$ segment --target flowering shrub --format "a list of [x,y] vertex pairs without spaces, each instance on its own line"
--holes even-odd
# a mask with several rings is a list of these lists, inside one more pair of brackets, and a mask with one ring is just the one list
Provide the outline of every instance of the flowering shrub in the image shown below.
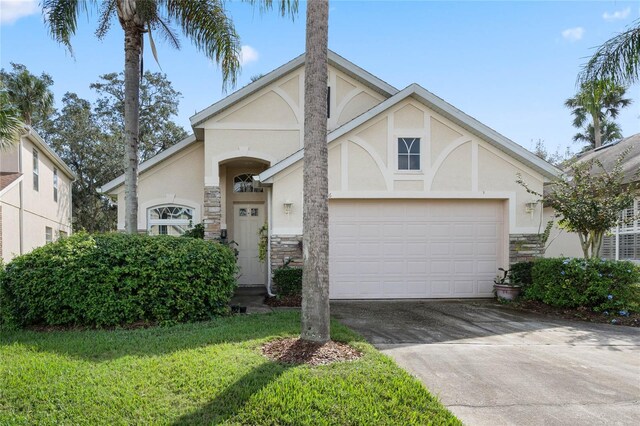
[[524,288],[524,298],[541,301],[549,305],[561,307],[589,307],[597,311],[625,312],[634,311],[640,311],[640,268],[629,261],[619,261],[590,259],[548,258],[536,260],[531,270],[531,284]]

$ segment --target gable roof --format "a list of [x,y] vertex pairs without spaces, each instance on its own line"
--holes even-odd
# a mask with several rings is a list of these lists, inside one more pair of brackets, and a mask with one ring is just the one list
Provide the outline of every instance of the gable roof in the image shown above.
[[[190,117],[191,124],[194,129],[213,116],[232,106],[287,74],[303,66],[305,62],[305,54],[303,54],[256,80],[219,101]],[[328,61],[330,65],[343,72],[375,91],[387,97],[389,97],[397,93],[399,90],[342,57],[329,49],[328,54]]]
[[[138,173],[141,174],[169,157],[190,146],[197,142],[195,135],[191,135],[165,150],[157,154],[139,165]],[[124,173],[111,181],[98,188],[98,193],[108,193],[120,186],[124,184]]]
[[[327,136],[327,144],[344,135],[407,98],[412,97],[420,101],[428,107],[504,152],[517,159],[548,178],[552,178],[561,174],[560,170],[504,136],[456,108],[419,85],[414,83],[352,120],[331,132]],[[303,148],[261,173],[258,178],[260,182],[266,182],[276,174],[302,159],[304,155],[304,148]]]
[[578,159],[578,163],[596,159],[600,161],[605,170],[611,170],[622,153],[628,150],[622,164],[623,171],[625,176],[624,181],[626,183],[636,181],[640,178],[636,173],[640,170],[640,133],[638,133],[620,140],[600,147],[585,153]]

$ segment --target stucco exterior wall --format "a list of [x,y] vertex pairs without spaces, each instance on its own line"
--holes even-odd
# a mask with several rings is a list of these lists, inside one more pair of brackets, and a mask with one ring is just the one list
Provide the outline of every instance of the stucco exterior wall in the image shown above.
[[[186,148],[141,174],[139,178],[138,191],[139,198],[138,227],[139,232],[147,232],[147,212],[149,208],[160,205],[173,204],[188,206],[194,209],[194,224],[201,223],[204,195],[203,172],[204,166],[203,159],[204,147],[201,142],[197,142]],[[124,221],[125,217],[124,184],[116,190],[118,206],[118,230],[124,230],[125,226]]]
[[543,257],[584,257],[580,244],[578,235],[575,233],[569,232],[558,227],[556,217],[555,219],[553,209],[549,208],[544,208],[544,224],[551,220],[555,222],[546,245],[546,250]]
[[[9,261],[16,255],[20,254],[20,239],[22,238],[22,253],[26,253],[37,247],[46,244],[46,227],[51,228],[53,241],[59,238],[61,232],[71,235],[71,178],[56,166],[46,151],[40,148],[27,136],[23,136],[21,140],[21,146],[10,154],[2,156],[2,171],[18,171],[18,149],[22,154],[22,171],[23,175],[21,183],[13,186],[1,197],[0,204],[2,208],[2,256],[5,261]],[[34,148],[38,153],[38,190],[34,190],[33,167],[33,156]],[[54,170],[57,170],[58,180],[58,198],[54,201]],[[20,234],[20,191],[22,187],[22,198],[23,216],[22,237]]]
[[[533,234],[539,232],[541,208],[538,204],[532,213],[527,212],[525,204],[535,199],[516,183],[518,172],[534,191],[542,192],[543,176],[480,138],[453,123],[416,100],[409,98],[340,137],[329,144],[329,185],[331,198],[444,198],[495,199],[506,200],[509,229],[509,234]],[[300,234],[302,225],[302,160],[288,168],[273,177],[273,233],[287,235]],[[412,171],[397,170],[397,140],[404,137],[409,138],[419,137],[421,141],[421,170]],[[290,215],[285,215],[280,207],[286,198],[294,202],[294,207]]]

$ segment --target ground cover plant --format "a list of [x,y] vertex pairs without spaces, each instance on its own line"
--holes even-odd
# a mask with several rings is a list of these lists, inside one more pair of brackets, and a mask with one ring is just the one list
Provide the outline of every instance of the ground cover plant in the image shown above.
[[4,327],[17,326],[52,325],[106,327],[142,322],[153,323],[167,323],[205,320],[228,312],[228,304],[236,285],[235,275],[237,269],[234,255],[230,249],[219,244],[198,239],[177,237],[116,234],[96,234],[79,233],[38,248],[27,254],[16,258],[0,273],[0,303],[2,310],[0,317]]
[[413,425],[440,424],[461,424],[419,382],[344,326],[334,322],[331,331],[333,339],[348,343],[364,355],[357,360],[323,366],[291,365],[270,361],[260,351],[267,341],[299,334],[300,318],[299,312],[285,311],[263,315],[245,315],[219,318],[206,322],[133,330],[100,330],[41,332],[18,330],[3,333],[0,337],[0,424],[90,424],[94,425],[141,424],[362,425],[394,424]]

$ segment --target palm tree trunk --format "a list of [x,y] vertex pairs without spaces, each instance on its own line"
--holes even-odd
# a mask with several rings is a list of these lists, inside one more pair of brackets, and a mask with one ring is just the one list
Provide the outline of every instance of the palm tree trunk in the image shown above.
[[304,189],[303,218],[303,256],[304,262],[303,273],[301,339],[309,341],[324,343],[330,339],[328,254],[329,248],[328,223],[328,185],[327,166],[328,160],[326,136],[327,132],[327,90],[328,68],[327,54],[328,44],[328,0],[310,0],[307,4],[304,114]]
[[602,144],[602,134],[600,118],[597,113],[593,115],[594,140],[594,148],[599,148]]
[[138,174],[139,115],[140,66],[143,37],[143,33],[140,27],[134,22],[128,21],[123,24],[125,35],[125,68],[124,72],[125,88],[124,116],[125,138],[125,228],[127,233],[138,233],[138,196],[137,192]]

